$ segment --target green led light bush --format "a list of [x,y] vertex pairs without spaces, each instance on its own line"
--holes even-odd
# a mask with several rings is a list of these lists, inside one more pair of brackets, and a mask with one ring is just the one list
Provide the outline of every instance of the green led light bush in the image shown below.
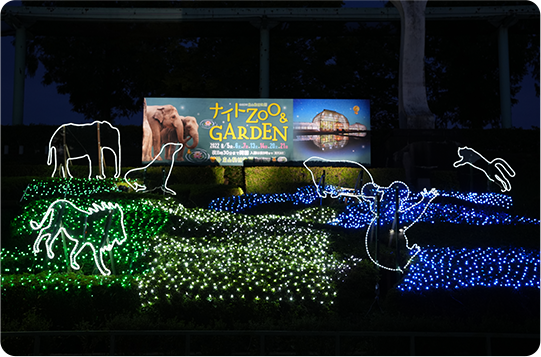
[[[28,273],[64,276],[91,277],[100,275],[92,249],[85,249],[72,258],[74,243],[84,235],[93,239],[95,248],[99,246],[102,232],[108,217],[107,212],[97,212],[83,233],[81,212],[90,212],[93,206],[110,207],[114,204],[122,209],[123,219],[110,219],[109,238],[124,242],[111,250],[113,260],[106,251],[101,254],[107,274],[115,264],[115,276],[129,275],[136,283],[134,289],[141,307],[146,311],[157,311],[184,319],[213,319],[218,313],[247,321],[256,316],[293,316],[309,311],[327,311],[334,303],[336,296],[336,279],[347,262],[331,250],[331,235],[320,228],[336,216],[336,210],[328,207],[314,207],[292,211],[287,218],[282,215],[244,215],[197,208],[187,209],[171,198],[150,198],[151,194],[127,194],[120,191],[114,180],[51,179],[30,184],[23,198],[23,211],[13,222],[13,235],[17,240],[17,248],[2,250],[2,272],[6,279]],[[38,231],[53,218],[63,197],[76,209],[64,209],[62,224],[72,238],[62,239],[62,235],[51,241],[50,250],[54,256],[47,251],[46,239],[36,243]],[[74,289],[54,286],[41,279],[32,283],[37,291],[58,294],[82,303],[88,296],[78,294],[82,285],[77,285]],[[210,193],[230,192],[231,188],[223,186]],[[92,290],[101,292],[105,285],[101,284]],[[35,246],[41,248],[35,255],[31,249]],[[107,196],[115,201],[107,201]]]
[[[72,251],[77,240],[84,241],[93,240],[96,247],[101,245],[108,216],[106,212],[98,213],[96,217],[90,221],[84,231],[84,217],[74,209],[67,210],[62,218],[62,224],[66,231],[75,236],[72,240],[64,234],[60,234],[52,242],[52,246],[50,250],[53,254],[54,258],[44,253],[45,247],[43,242],[37,245],[35,251],[39,248],[41,252],[34,255],[32,249],[38,233],[42,228],[34,230],[31,222],[41,222],[45,219],[43,226],[54,222],[49,221],[54,215],[44,216],[49,208],[57,200],[50,198],[30,202],[23,209],[23,213],[17,217],[12,224],[13,232],[12,236],[17,238],[17,249],[12,251],[2,249],[2,272],[6,273],[23,272],[38,272],[43,270],[60,271],[67,271],[69,266],[66,254]],[[127,237],[123,244],[112,249],[113,259],[118,273],[130,274],[144,268],[144,260],[142,255],[148,248],[148,238],[156,234],[166,225],[169,214],[167,210],[179,209],[178,203],[170,203],[147,199],[136,200],[126,199],[118,199],[114,202],[120,207],[123,213],[123,220],[112,218],[108,232],[110,241],[117,239],[122,240],[121,234],[124,230]],[[93,258],[90,249],[84,249],[77,257],[78,264],[83,272],[90,274],[94,272]],[[73,198],[68,201],[81,210],[90,210],[98,201],[94,199]],[[109,255],[103,254],[106,266],[111,266]],[[64,254],[64,242],[67,246]]]
[[47,322],[50,329],[62,329],[73,325],[73,323],[85,320],[98,324],[104,324],[104,316],[136,311],[139,305],[139,301],[134,278],[128,275],[109,276],[93,275],[86,275],[78,273],[55,273],[44,272],[37,274],[24,274],[2,275],[2,289],[1,293],[2,305],[2,328],[17,329],[31,329],[23,319],[29,311],[33,311],[38,320]]
[[92,179],[70,178],[62,178],[52,177],[45,179],[34,179],[26,186],[20,199],[21,203],[26,203],[33,200],[48,198],[46,197],[55,198],[88,197],[101,194],[107,194],[117,192],[122,192],[123,185],[120,180],[114,179]]

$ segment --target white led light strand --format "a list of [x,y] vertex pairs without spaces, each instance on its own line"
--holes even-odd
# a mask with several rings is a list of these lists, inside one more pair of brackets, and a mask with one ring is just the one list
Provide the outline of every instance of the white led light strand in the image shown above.
[[[476,151],[466,146],[464,147],[459,147],[457,152],[460,159],[452,164],[456,168],[467,164],[478,170],[482,171],[489,180],[499,185],[502,192],[511,191],[511,185],[506,175],[513,177],[515,176],[515,172],[505,160],[499,158],[489,161]],[[499,174],[495,173],[493,178],[485,169],[473,164],[481,158],[489,168],[493,167],[497,170]]]
[[[62,199],[52,202],[39,224],[35,221],[30,221],[30,225],[33,230],[39,230],[39,234],[33,245],[33,251],[35,255],[40,252],[40,243],[44,238],[47,255],[50,259],[54,259],[53,244],[56,239],[62,232],[68,238],[76,243],[69,255],[70,266],[77,271],[80,267],[76,260],[84,247],[88,246],[92,251],[95,264],[102,275],[110,275],[111,271],[105,267],[103,260],[103,252],[112,250],[115,244],[121,246],[127,238],[124,222],[124,214],[122,209],[118,203],[109,202],[93,203],[91,207],[87,211],[77,207],[72,202]],[[71,235],[61,222],[62,216],[59,223],[55,228],[54,223],[56,216],[62,210],[74,210],[83,218],[88,218],[97,213],[110,211],[109,215],[117,211],[120,213],[120,223],[122,231],[122,238],[118,240],[116,236],[112,241],[105,244],[98,248],[91,242],[87,241],[83,241]]]
[[[71,126],[80,127],[85,127],[99,124],[102,125],[107,125],[112,129],[116,131],[118,140],[118,157],[114,149],[108,146],[101,146],[101,161],[98,163],[101,168],[102,175],[97,175],[96,178],[105,178],[104,161],[104,150],[108,150],[112,152],[115,158],[115,173],[114,177],[117,178],[120,176],[121,158],[121,152],[120,133],[119,129],[113,126],[108,121],[95,121],[91,123],[80,124],[70,123],[64,124],[58,127],[52,135],[49,142],[49,149],[47,163],[50,166],[54,161],[54,169],[51,177],[54,177],[57,169],[57,155],[56,148],[53,144],[53,140],[59,131]],[[87,153],[84,155],[68,159],[66,165],[68,165],[69,161],[80,159],[86,156],[89,161],[89,174],[88,178],[90,178],[92,174],[92,167],[90,157]],[[69,171],[69,170],[66,166],[66,172],[62,166],[61,169],[63,177],[70,176],[68,177],[73,177]]]
[[127,178],[128,174],[132,172],[144,170],[153,164],[161,155],[164,151],[167,146],[173,146],[177,148],[172,154],[169,172],[166,178],[164,183],[161,187],[163,191],[172,195],[176,195],[176,192],[172,190],[167,187],[167,183],[172,172],[175,160],[177,154],[183,147],[183,143],[172,143],[172,142],[163,145],[158,154],[155,158],[146,165],[144,167],[132,169],[126,172],[124,176],[124,180],[137,192],[146,191],[146,185],[141,185],[136,182],[133,185]]

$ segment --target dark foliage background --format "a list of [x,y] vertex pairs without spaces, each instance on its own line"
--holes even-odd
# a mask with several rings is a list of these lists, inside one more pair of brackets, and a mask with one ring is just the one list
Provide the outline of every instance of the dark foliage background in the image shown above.
[[[259,97],[259,25],[245,22],[211,23],[155,24],[130,22],[119,24],[103,22],[91,26],[79,22],[72,32],[53,23],[41,27],[37,35],[29,39],[28,72],[33,75],[40,64],[47,70],[42,80],[45,85],[56,85],[59,93],[68,94],[74,111],[84,114],[88,119],[114,120],[140,113],[144,96],[191,97]],[[362,98],[371,100],[371,122],[373,128],[396,128],[398,124],[398,71],[400,40],[400,22],[286,22],[277,23],[270,31],[270,98]],[[498,23],[488,20],[464,21],[426,21],[425,73],[429,106],[436,116],[438,128],[455,127],[483,128],[487,125],[500,126],[498,43]],[[523,20],[509,27],[509,48],[512,103],[516,104],[521,81],[527,74],[537,79],[536,90],[539,95],[539,20]],[[49,2],[22,2],[30,6],[69,7],[171,7],[341,7],[342,1],[308,2],[142,2]],[[526,1],[471,2],[429,1],[427,6],[487,6],[526,5]]]

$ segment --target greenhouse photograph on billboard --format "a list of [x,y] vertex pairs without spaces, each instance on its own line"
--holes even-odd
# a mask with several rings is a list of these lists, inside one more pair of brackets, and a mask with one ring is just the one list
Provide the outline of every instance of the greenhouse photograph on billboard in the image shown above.
[[[242,166],[245,161],[268,163],[285,163],[295,161],[303,161],[313,156],[329,159],[340,158],[370,165],[370,112],[368,100],[335,99],[287,99],[247,98],[242,99],[212,98],[161,98],[145,98],[143,125],[142,163],[148,163],[154,160],[159,163],[213,164]],[[175,150],[169,143],[179,143],[183,144],[179,150]]]

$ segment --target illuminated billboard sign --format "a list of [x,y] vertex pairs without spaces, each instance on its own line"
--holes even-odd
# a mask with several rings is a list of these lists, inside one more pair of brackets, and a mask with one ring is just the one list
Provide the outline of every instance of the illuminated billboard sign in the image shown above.
[[[242,165],[247,160],[258,162],[276,162],[303,161],[307,158],[315,155],[328,159],[346,159],[370,165],[370,117],[368,100],[274,99],[180,98],[145,98],[146,103],[143,127],[143,147],[142,160],[144,164],[155,160],[162,163],[171,162],[172,157],[178,162],[197,164],[217,163],[221,165]],[[184,144],[183,149],[174,158],[172,149],[161,150],[162,146],[172,142],[180,142]]]

